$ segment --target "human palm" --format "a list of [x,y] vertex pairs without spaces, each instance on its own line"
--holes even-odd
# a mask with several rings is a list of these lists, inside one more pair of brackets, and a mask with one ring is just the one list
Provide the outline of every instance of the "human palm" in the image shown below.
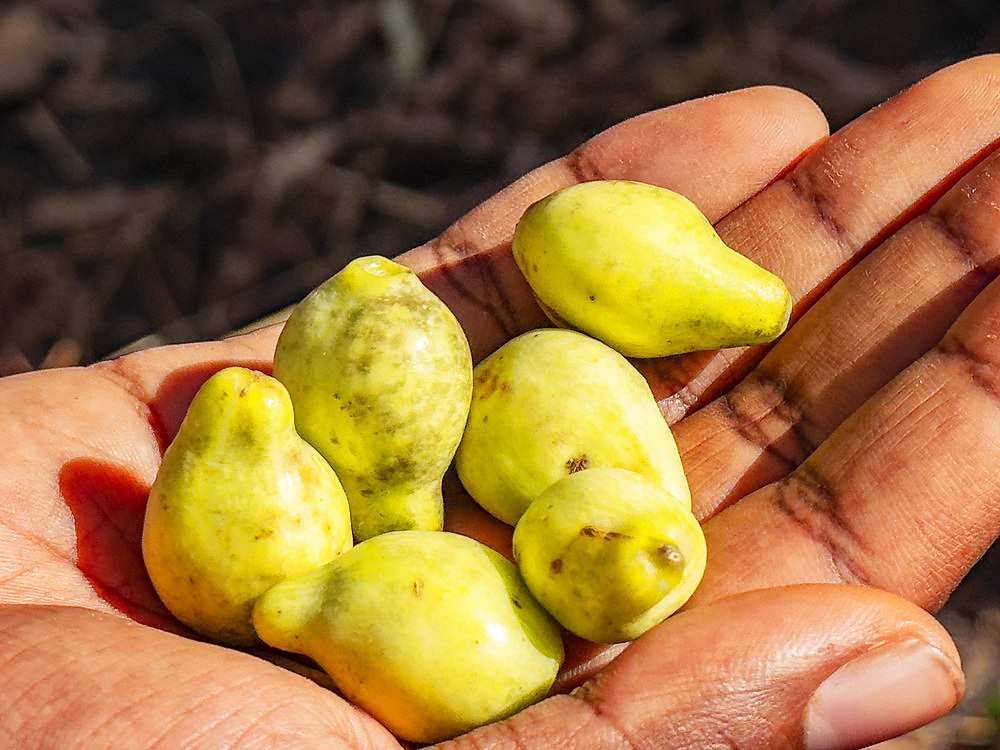
[[[825,121],[810,101],[788,90],[763,87],[690,102],[629,120],[522,179],[466,216],[433,242],[400,256],[457,312],[478,359],[518,333],[547,323],[511,259],[508,239],[526,205],[560,187],[591,178],[627,178],[665,185],[694,199],[729,244],[782,276],[797,301],[791,327],[777,345],[638,362],[674,429],[710,549],[704,581],[686,609],[626,648],[605,648],[570,640],[570,658],[555,695],[519,715],[455,741],[455,747],[799,747],[856,747],[913,727],[950,709],[963,692],[955,646],[930,615],[1000,533],[1000,399],[1000,282],[1000,187],[991,150],[1000,136],[1000,57],[969,60],[931,77],[827,139]],[[239,364],[269,371],[278,325],[234,339],[149,350],[86,368],[33,373],[0,380],[3,449],[0,453],[0,693],[4,743],[20,746],[297,746],[399,747],[387,731],[331,691],[263,658],[196,640],[165,611],[144,572],[139,545],[144,505],[161,456],[197,387],[222,366]],[[448,525],[507,550],[510,529],[475,509],[451,475],[447,478]]]

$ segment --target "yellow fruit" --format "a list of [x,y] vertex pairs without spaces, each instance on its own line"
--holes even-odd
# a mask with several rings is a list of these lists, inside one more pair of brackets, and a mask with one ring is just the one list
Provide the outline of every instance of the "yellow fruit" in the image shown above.
[[516,525],[513,540],[514,557],[534,597],[568,630],[583,638],[597,642],[612,643],[633,640],[677,610],[691,596],[702,577],[706,562],[706,546],[701,527],[690,511],[657,486],[631,471],[613,468],[584,470],[555,482],[532,503]]
[[327,671],[340,691],[403,739],[421,743],[441,741],[512,714],[546,696],[564,659],[560,629],[530,594],[513,564],[496,552],[469,538],[447,532],[402,531],[383,534],[361,543],[325,567],[281,582],[258,599],[253,621],[262,639],[277,648],[306,655]]
[[512,339],[476,366],[474,373],[473,397],[467,426],[454,460],[458,475],[469,494],[491,514],[513,526],[532,500],[556,480],[585,468],[618,467],[638,472],[673,495],[680,502],[690,507],[690,494],[674,439],[644,378],[623,356],[594,338],[566,329],[538,329]]
[[258,642],[250,621],[253,604],[261,593],[285,577],[327,563],[352,545],[349,511],[345,494],[332,468],[294,431],[291,401],[277,380],[246,368],[231,367],[214,374],[198,391],[176,436],[167,449],[149,495],[142,537],[143,558],[154,586],[167,608],[181,621],[205,636],[232,645],[247,646]]
[[467,418],[471,389],[471,353],[464,331],[450,310],[410,270],[386,258],[371,256],[355,260],[307,296],[292,312],[279,338],[274,357],[274,374],[287,388],[294,404],[298,431],[332,464],[350,500],[354,537],[359,541],[387,531],[409,529],[441,530],[443,521],[441,480],[453,456]]
[[555,323],[589,333],[629,357],[657,357],[685,352],[764,343],[773,340],[787,327],[792,299],[782,280],[725,245],[706,218],[688,199],[667,189],[630,181],[593,181],[560,190],[530,206],[517,225],[513,240],[514,257],[539,302]]

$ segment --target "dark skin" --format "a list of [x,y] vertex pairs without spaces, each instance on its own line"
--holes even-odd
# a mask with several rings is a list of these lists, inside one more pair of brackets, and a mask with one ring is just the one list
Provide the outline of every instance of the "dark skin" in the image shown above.
[[[1000,186],[990,153],[1000,138],[1000,58],[987,56],[944,70],[832,135],[814,103],[787,89],[761,88],[690,102],[633,119],[598,136],[564,159],[539,168],[459,221],[438,239],[401,257],[456,311],[478,359],[523,330],[547,324],[510,259],[509,239],[518,216],[532,200],[582,179],[627,178],[665,185],[694,199],[732,246],[783,277],[796,300],[792,326],[777,345],[638,362],[672,425],[709,543],[709,567],[689,606],[625,649],[573,642],[558,694],[512,718],[453,741],[455,748],[800,747],[814,733],[816,693],[832,673],[879,649],[914,643],[933,656],[912,678],[945,686],[916,709],[856,720],[854,733],[828,735],[825,746],[856,747],[899,733],[950,711],[964,689],[957,652],[931,615],[1000,533],[1000,338],[1000,231]],[[150,350],[86,368],[32,373],[0,380],[4,448],[0,455],[0,704],[4,705],[0,746],[400,747],[378,723],[323,687],[257,656],[194,640],[164,610],[144,573],[139,546],[144,504],[161,456],[197,387],[222,366],[238,364],[268,371],[279,325],[235,339]],[[508,549],[510,529],[477,511],[450,478],[448,526]]]

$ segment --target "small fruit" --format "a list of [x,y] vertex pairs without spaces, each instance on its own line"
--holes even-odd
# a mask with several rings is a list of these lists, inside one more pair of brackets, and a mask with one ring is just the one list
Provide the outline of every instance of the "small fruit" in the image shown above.
[[764,343],[774,339],[787,327],[792,299],[783,281],[725,245],[707,219],[688,199],[667,189],[630,181],[593,181],[562,189],[530,206],[519,221],[513,239],[514,258],[545,311],[555,323],[587,332],[629,357],[657,357],[685,352]]
[[257,596],[284,577],[325,564],[352,545],[347,499],[335,474],[323,458],[294,431],[291,402],[284,388],[273,378],[245,368],[231,367],[214,374],[198,391],[173,442],[167,448],[148,498],[141,545],[148,574],[165,605],[177,618],[197,632],[224,643],[245,647],[258,642],[249,618]]
[[464,429],[471,392],[471,353],[464,331],[450,310],[407,268],[383,257],[360,257],[308,295],[292,312],[279,338],[274,357],[274,374],[287,388],[294,404],[298,431],[330,462],[343,484],[350,502],[354,537],[359,541],[390,530],[416,529],[437,530],[443,527],[441,483]]
[[403,739],[423,743],[438,742],[512,714],[546,696],[564,659],[559,628],[531,596],[513,563],[477,541],[449,532],[404,531],[382,534],[361,543],[325,567],[281,582],[258,599],[253,621],[262,639],[276,648],[307,655],[329,673],[338,689]]
[[593,467],[620,467],[637,472],[669,491],[681,503],[690,506],[690,494],[674,439],[644,378],[626,359],[608,346],[584,334],[564,329],[538,329],[513,338],[474,368],[473,398],[467,426],[455,458],[457,474],[470,495],[491,514],[513,526],[531,502],[552,483],[569,474]]
[[702,578],[706,562],[706,547],[701,527],[689,510],[659,487],[633,472],[613,468],[584,470],[555,482],[528,507],[515,528],[513,546],[515,559],[533,595],[566,629],[583,638],[597,642],[612,643],[635,639],[678,609],[691,595]]

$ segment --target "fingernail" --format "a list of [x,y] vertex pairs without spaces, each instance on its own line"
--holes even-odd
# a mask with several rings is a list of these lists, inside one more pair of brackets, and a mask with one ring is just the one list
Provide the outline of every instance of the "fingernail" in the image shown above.
[[878,647],[859,656],[842,666],[819,685],[806,706],[804,724],[806,749],[811,750],[844,750],[870,745],[911,731],[947,713],[958,701],[964,692],[964,680],[959,666],[938,649],[921,640],[910,640]]

